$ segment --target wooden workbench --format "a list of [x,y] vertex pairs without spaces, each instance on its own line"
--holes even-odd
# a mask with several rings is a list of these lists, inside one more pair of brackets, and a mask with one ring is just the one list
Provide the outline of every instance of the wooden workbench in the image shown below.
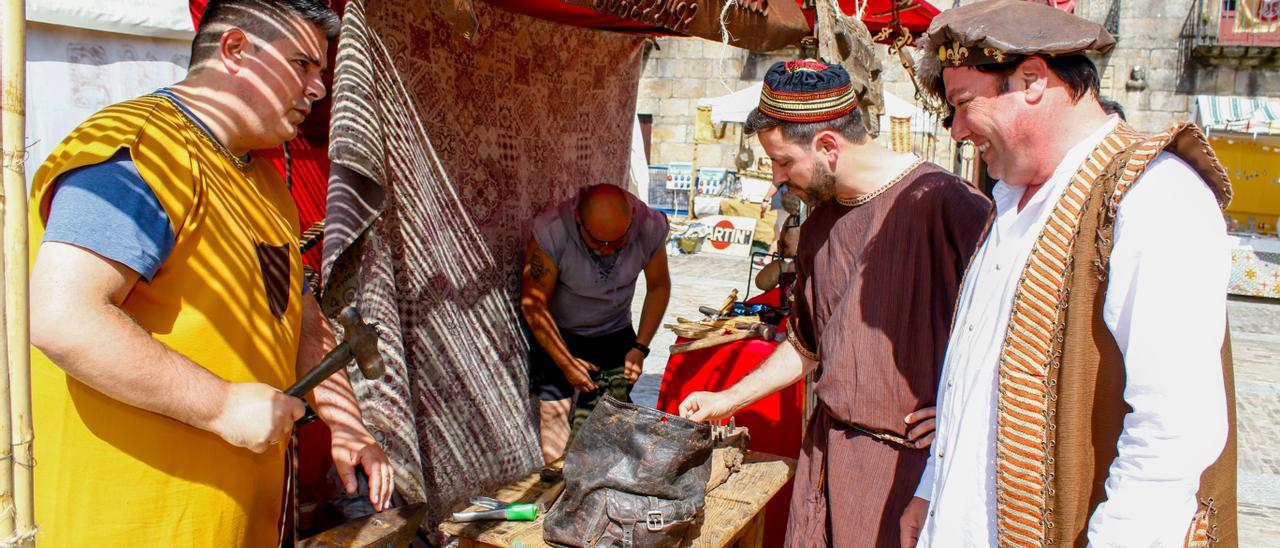
[[[707,494],[702,522],[694,525],[696,532],[691,546],[701,548],[719,547],[735,545],[757,547],[762,545],[765,504],[785,485],[795,471],[795,460],[764,453],[751,452],[746,457],[740,470],[732,475],[724,484]],[[484,546],[507,547],[538,547],[547,546],[542,539],[542,515],[532,522],[498,521],[459,523],[448,521],[441,524],[440,529],[444,534],[458,538],[462,547]],[[530,502],[536,499],[545,487],[537,472],[500,490],[494,497],[505,502]],[[480,510],[478,506],[467,510]]]

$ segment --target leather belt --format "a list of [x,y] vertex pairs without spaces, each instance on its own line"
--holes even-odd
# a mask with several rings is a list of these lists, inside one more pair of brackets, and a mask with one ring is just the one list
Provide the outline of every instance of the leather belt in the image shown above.
[[898,445],[906,448],[913,449],[917,448],[914,441],[895,433],[874,430],[857,424],[837,421],[858,432],[878,440]]

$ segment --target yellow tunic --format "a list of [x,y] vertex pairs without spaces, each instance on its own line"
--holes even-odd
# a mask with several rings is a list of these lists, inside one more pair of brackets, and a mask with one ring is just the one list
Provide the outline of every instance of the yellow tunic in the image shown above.
[[[173,249],[150,283],[140,279],[121,307],[157,339],[230,382],[262,382],[282,389],[293,382],[300,331],[301,264],[297,249],[298,215],[287,189],[268,162],[256,159],[243,173],[168,99],[151,95],[108,107],[86,121],[61,143],[35,175],[30,210],[32,264],[41,239],[56,177],[72,169],[105,161],[122,147],[128,149],[142,179],[150,186],[169,217],[176,238]],[[262,456],[228,444],[215,435],[114,400],[69,377],[38,350],[32,348],[37,539],[41,547],[134,546],[277,546],[285,466],[285,448],[278,444]],[[265,275],[271,264],[278,265],[278,276]],[[275,295],[275,313],[267,295]]]

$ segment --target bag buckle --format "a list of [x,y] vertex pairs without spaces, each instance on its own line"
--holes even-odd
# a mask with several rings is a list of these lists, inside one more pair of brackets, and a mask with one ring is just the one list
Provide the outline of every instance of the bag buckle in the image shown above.
[[646,527],[651,532],[655,532],[660,531],[666,527],[666,524],[663,512],[655,510],[647,511],[646,518]]

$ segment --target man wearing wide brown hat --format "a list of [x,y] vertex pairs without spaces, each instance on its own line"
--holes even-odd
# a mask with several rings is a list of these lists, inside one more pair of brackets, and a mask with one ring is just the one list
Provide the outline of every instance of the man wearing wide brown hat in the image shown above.
[[1154,136],[1141,135],[1099,106],[1099,74],[1086,53],[1106,53],[1116,41],[1100,26],[1042,4],[1012,0],[991,0],[945,11],[927,31],[919,72],[924,88],[949,105],[952,137],[975,144],[994,179],[996,212],[987,237],[966,274],[940,384],[937,434],[926,471],[902,521],[903,545],[956,545],[1163,546],[1236,543],[1234,385],[1226,333],[1226,291],[1230,262],[1222,211],[1231,196],[1227,178],[1197,127],[1181,124]]
[[811,213],[801,226],[795,263],[797,272],[787,339],[756,370],[726,391],[693,393],[680,405],[681,414],[696,420],[720,419],[814,372],[815,411],[804,435],[791,503],[786,545],[793,547],[838,546],[843,548],[895,546],[899,542],[898,518],[911,500],[931,440],[933,406],[949,324],[965,267],[979,240],[991,203],[958,177],[913,155],[886,150],[868,135],[845,68],[813,60],[776,63],[766,75],[759,108],[750,113],[744,130],[757,135],[773,163],[774,184],[787,187],[811,205]]

